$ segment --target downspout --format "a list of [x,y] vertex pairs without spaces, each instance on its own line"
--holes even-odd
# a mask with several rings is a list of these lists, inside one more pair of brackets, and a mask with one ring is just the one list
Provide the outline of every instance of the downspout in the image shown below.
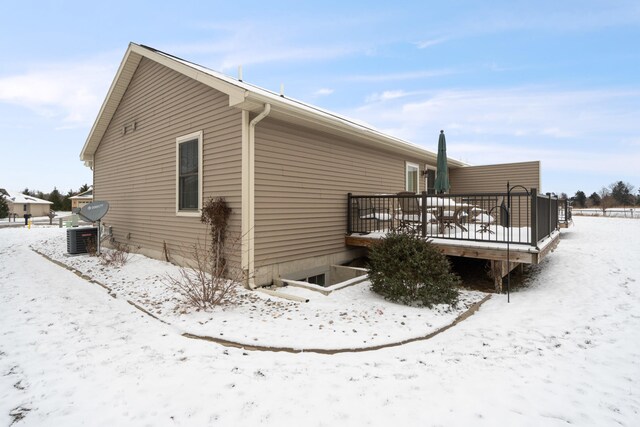
[[254,233],[255,221],[255,127],[259,122],[269,115],[271,108],[270,104],[266,103],[263,110],[260,114],[250,121],[249,126],[248,169],[248,196],[247,203],[249,205],[243,208],[248,208],[248,229],[242,232],[246,234],[247,244],[247,266],[247,283],[250,289],[255,289],[256,286],[252,275],[254,271],[254,251],[255,237]]

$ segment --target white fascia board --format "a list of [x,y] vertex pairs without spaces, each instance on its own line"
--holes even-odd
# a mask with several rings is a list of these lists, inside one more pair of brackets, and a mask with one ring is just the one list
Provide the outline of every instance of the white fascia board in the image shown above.
[[184,75],[204,84],[216,90],[226,94],[230,96],[229,104],[234,105],[240,102],[244,101],[246,90],[236,85],[223,80],[206,72],[206,70],[199,70],[195,64],[187,63],[177,58],[162,54],[141,46],[133,44],[134,50],[144,56],[154,61]]
[[141,59],[140,55],[133,54],[133,44],[130,43],[107,94],[80,154],[80,160],[87,162],[92,162],[95,151],[99,142],[104,134],[109,123],[126,90],[135,70]]
[[244,101],[246,94],[246,90],[211,75],[179,60],[159,53],[134,43],[130,43],[118,70],[91,130],[80,155],[80,160],[90,163],[93,161],[93,155],[109,124],[142,58],[145,57],[155,62],[202,83],[229,96],[229,105],[233,106]]
[[[93,160],[93,155],[123,95],[141,59],[145,57],[204,84],[229,96],[229,105],[252,112],[259,112],[265,103],[270,103],[274,109],[274,116],[281,115],[290,122],[303,121],[316,127],[321,127],[330,132],[335,132],[361,138],[375,146],[383,148],[435,164],[437,153],[348,120],[330,112],[276,95],[240,82],[231,82],[229,77],[211,75],[212,71],[196,65],[133,43],[130,44],[81,153],[80,158],[90,165]],[[466,163],[453,159],[448,159],[449,166],[468,166]]]

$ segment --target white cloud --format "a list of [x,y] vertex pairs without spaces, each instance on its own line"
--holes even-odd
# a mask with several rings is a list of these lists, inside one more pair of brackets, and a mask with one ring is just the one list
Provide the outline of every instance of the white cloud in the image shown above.
[[393,90],[391,91],[384,91],[381,93],[374,93],[366,97],[365,102],[369,103],[382,102],[406,97],[414,94],[417,92],[407,92],[403,90]]
[[325,96],[330,95],[334,93],[334,90],[329,88],[323,88],[316,90],[314,93],[315,96]]
[[450,157],[462,159],[476,165],[507,163],[525,161],[540,160],[543,170],[547,172],[542,175],[543,186],[548,186],[553,177],[562,177],[558,183],[556,178],[554,184],[545,188],[549,190],[560,187],[562,181],[571,181],[571,174],[580,174],[589,176],[610,175],[617,175],[625,177],[624,179],[632,180],[640,178],[637,165],[640,160],[640,149],[622,152],[614,150],[599,150],[593,147],[585,147],[582,151],[559,145],[549,147],[542,144],[538,146],[531,146],[516,144],[465,143],[456,139],[452,139],[453,144],[448,144],[447,150]]
[[117,61],[100,59],[86,61],[49,64],[42,64],[35,66],[21,74],[6,76],[0,76],[0,102],[18,105],[28,108],[45,117],[62,120],[59,128],[68,128],[88,125],[94,120],[100,106],[116,71]]
[[358,114],[370,117],[369,121],[396,124],[402,123],[411,128],[424,127],[435,123],[437,128],[450,124],[456,127],[464,127],[466,131],[478,135],[551,136],[559,138],[590,135],[597,128],[601,133],[608,129],[619,130],[637,130],[637,125],[631,117],[640,110],[640,105],[633,105],[633,100],[640,94],[639,90],[629,91],[622,90],[560,91],[532,88],[469,90],[450,90],[434,92],[417,92],[389,91],[387,96],[373,95],[366,98],[380,101],[384,104],[364,105],[358,109]]
[[546,168],[569,171],[584,171],[617,170],[637,177],[640,152],[636,144],[640,128],[636,118],[640,116],[640,90],[555,90],[548,88],[526,87],[509,89],[424,91],[418,92],[390,91],[368,96],[364,105],[348,113],[373,124],[376,128],[393,135],[424,146],[432,150],[436,149],[439,130],[444,129],[447,135],[448,151],[451,156],[475,164],[484,164],[519,161],[541,160]]
[[299,61],[318,61],[330,59],[347,55],[355,51],[347,47],[298,47],[276,46],[251,46],[253,47],[236,48],[224,53],[218,61],[217,69],[222,71],[233,69],[239,65],[244,64],[256,64],[274,62]]
[[[265,27],[263,23],[255,22],[241,22],[222,26],[216,25],[210,28],[219,32],[214,41],[183,44],[168,45],[164,50],[180,56],[185,55],[191,58],[195,56],[206,57],[207,66],[219,71],[226,71],[234,69],[240,65],[261,64],[273,62],[306,61],[321,61],[345,56],[355,52],[364,52],[365,48],[352,45],[343,41],[333,44],[326,40],[310,43],[302,41],[295,43],[291,40],[297,40],[304,35],[297,33],[292,29]],[[264,37],[256,37],[256,34],[264,34]]]
[[554,2],[522,2],[507,8],[500,5],[484,5],[480,11],[472,8],[455,21],[455,33],[451,32],[451,22],[443,21],[443,25],[439,27],[432,27],[429,31],[445,35],[437,39],[425,41],[426,47],[431,46],[433,41],[446,41],[452,39],[463,39],[485,34],[505,33],[515,31],[528,30],[559,33],[592,31],[608,27],[627,26],[637,26],[640,22],[640,7],[637,2],[629,1],[612,2],[608,1],[584,2]]
[[415,44],[418,49],[423,49],[446,42],[450,38],[446,37],[441,37],[443,38],[439,38],[421,41],[416,43]]
[[372,82],[395,81],[417,79],[428,78],[454,74],[456,74],[456,71],[448,69],[444,69],[440,70],[422,70],[405,72],[384,74],[355,75],[346,77],[344,80],[362,82]]

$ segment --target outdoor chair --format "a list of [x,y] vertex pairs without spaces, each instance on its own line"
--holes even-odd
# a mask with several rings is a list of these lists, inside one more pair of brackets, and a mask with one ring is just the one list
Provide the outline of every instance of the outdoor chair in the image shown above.
[[403,231],[412,233],[416,233],[418,230],[422,220],[422,211],[419,202],[419,200],[415,193],[411,192],[397,192],[400,207],[399,224],[398,231]]
[[476,233],[480,232],[481,233],[487,232],[490,234],[495,234],[495,232],[489,228],[490,226],[495,223],[494,217],[488,213],[484,211],[482,211],[471,220],[480,228],[476,229]]
[[[366,197],[355,199],[357,212],[357,220],[361,225],[364,223],[375,223],[375,230],[382,230],[381,224],[393,221],[392,220],[392,216],[387,209],[375,206],[374,199]],[[368,232],[373,231],[368,228]]]

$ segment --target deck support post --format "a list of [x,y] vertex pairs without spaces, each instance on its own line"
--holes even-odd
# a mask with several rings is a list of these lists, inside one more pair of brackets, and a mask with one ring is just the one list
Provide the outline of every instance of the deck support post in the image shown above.
[[491,270],[494,281],[495,293],[503,293],[503,279],[509,272],[514,270],[518,267],[520,267],[520,271],[523,271],[524,263],[514,262],[507,263],[507,261],[495,260],[491,260]]
[[491,260],[491,269],[494,282],[495,293],[502,293],[502,280],[505,275],[504,270],[504,265],[507,262],[495,260]]

